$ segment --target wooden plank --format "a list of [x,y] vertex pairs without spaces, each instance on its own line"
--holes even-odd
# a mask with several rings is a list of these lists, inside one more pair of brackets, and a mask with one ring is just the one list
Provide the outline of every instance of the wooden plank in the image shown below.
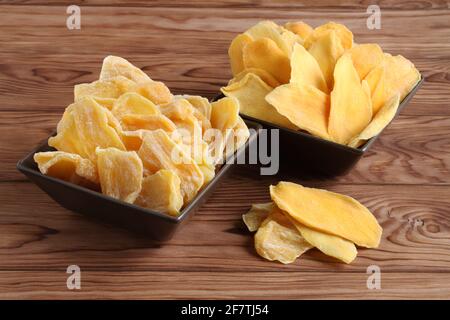
[[62,208],[35,186],[29,183],[0,183],[0,233],[2,237],[0,248],[0,270],[58,270],[70,264],[77,264],[91,270],[203,271],[232,272],[277,271],[363,272],[370,265],[375,264],[380,266],[384,272],[450,272],[450,216],[448,212],[450,186],[404,186],[344,185],[332,182],[310,183],[306,181],[298,181],[310,186],[321,187],[353,196],[367,206],[376,216],[384,229],[383,237],[379,248],[375,250],[359,249],[358,258],[350,265],[342,264],[314,250],[306,254],[294,264],[284,266],[280,264],[263,260],[255,253],[251,234],[246,231],[241,221],[241,215],[247,211],[251,203],[269,201],[268,186],[277,180],[245,177],[239,174],[225,181],[204,206],[174,238],[164,245],[111,226],[107,226],[80,215],[72,213]]
[[[347,183],[404,184],[450,184],[450,119],[445,116],[405,116],[401,115],[384,131],[377,142],[350,173],[335,180]],[[29,111],[25,112],[1,111],[0,128],[0,155],[4,165],[0,169],[0,181],[21,180],[26,179],[15,168],[15,163],[34,148],[54,130],[63,110],[61,107],[57,112]],[[283,162],[279,165],[283,168]]]
[[363,272],[355,274],[308,272],[261,272],[251,273],[243,272],[223,273],[214,271],[208,272],[131,272],[81,271],[81,290],[68,290],[66,286],[67,275],[64,268],[57,271],[9,272],[0,270],[0,299],[7,299],[198,299],[363,299],[444,299],[450,297],[450,274],[442,273],[437,276],[429,274],[415,273],[381,273],[381,290],[367,290],[367,274]]

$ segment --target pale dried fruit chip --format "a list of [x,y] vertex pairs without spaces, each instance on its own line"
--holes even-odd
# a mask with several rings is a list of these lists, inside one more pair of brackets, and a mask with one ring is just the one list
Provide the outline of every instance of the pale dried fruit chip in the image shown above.
[[40,152],[34,154],[34,161],[36,162],[41,173],[67,181],[79,184],[84,185],[86,180],[95,184],[98,184],[98,177],[95,165],[89,160],[83,158],[77,154],[75,154],[59,151],[50,151],[48,152]]
[[324,190],[304,187],[300,185],[288,182],[280,182],[275,186],[270,186],[270,194],[272,199],[278,207],[298,222],[313,229],[338,236],[353,242],[357,245],[363,247],[374,248],[378,247],[381,237],[382,229],[375,218],[369,210],[353,198],[340,194]]
[[333,74],[335,66],[338,60],[343,54],[345,49],[341,44],[337,35],[335,31],[330,31],[317,39],[317,41],[313,42],[309,48],[309,53],[315,58],[319,65],[321,69],[326,82],[329,89],[333,88]]
[[75,85],[74,90],[74,100],[77,101],[83,98],[88,96],[92,96],[98,98],[117,99],[124,93],[130,90],[136,84],[127,78],[120,76],[106,80],[98,80],[91,83],[86,83]]
[[57,135],[48,139],[48,144],[60,151],[79,154],[82,157],[90,160],[95,163],[96,159],[95,148],[100,147],[105,148],[110,147],[114,147],[125,151],[125,148],[116,129],[117,123],[113,123],[113,117],[109,111],[101,106],[88,96],[70,105],[67,109],[57,128]]
[[404,98],[414,87],[420,80],[421,76],[418,70],[417,70],[412,62],[400,55],[394,56],[389,54],[385,54],[384,60],[385,66],[385,84],[386,96],[385,101],[389,100],[392,97],[397,93],[401,94],[400,95],[400,100],[401,102]]
[[386,92],[385,87],[386,83],[385,78],[385,67],[383,62],[382,64],[372,69],[364,79],[367,83],[371,91],[371,95],[373,115],[375,115],[381,107],[385,104],[386,96]]
[[284,264],[292,263],[302,254],[312,247],[300,234],[293,224],[288,220],[275,219],[271,216],[270,216],[264,220],[255,235],[255,249],[260,256],[271,261],[278,261]]
[[276,88],[266,96],[266,100],[282,115],[288,119],[299,128],[319,137],[329,140],[328,129],[329,106],[330,106],[329,96],[318,89],[310,85],[293,83],[280,86]]
[[145,134],[149,132],[149,130],[141,129],[140,130],[128,131],[122,131],[120,134],[122,141],[126,148],[126,150],[133,151],[138,151],[140,148],[142,144]]
[[261,38],[246,45],[243,49],[243,60],[245,68],[256,68],[265,70],[281,83],[288,83],[290,78],[291,70],[289,57],[277,45],[274,41],[268,38]]
[[258,230],[262,223],[269,215],[272,211],[274,207],[273,202],[267,202],[269,203],[252,204],[251,209],[246,213],[242,215],[242,219],[250,232],[253,232]]
[[107,148],[105,149],[97,148],[97,165],[101,188],[103,193],[114,198],[130,203],[134,202],[140,193],[142,185],[143,169],[143,165],[141,160],[135,151],[124,151],[114,148]]
[[378,112],[373,118],[369,124],[356,138],[352,139],[348,145],[356,148],[360,146],[365,142],[371,138],[379,134],[392,120],[396,114],[398,109],[400,96],[398,92],[397,94],[388,101]]
[[265,101],[265,96],[274,89],[269,86],[257,76],[250,73],[245,76],[241,81],[232,84],[226,87],[221,88],[222,93],[226,96],[236,98],[239,102],[241,113],[251,117],[289,128],[293,129],[297,128],[288,119],[278,113],[275,108]]
[[337,62],[334,73],[335,85],[331,94],[331,105],[328,132],[334,141],[342,144],[346,144],[354,137],[362,131],[369,123],[372,117],[372,109],[370,93],[370,89],[364,80],[361,82],[352,62],[351,58],[349,54],[344,54]]
[[193,199],[203,184],[204,179],[203,174],[198,166],[189,155],[184,152],[167,134],[164,130],[160,130],[150,131],[145,134],[143,142],[138,153],[143,162],[145,168],[150,173],[155,173],[161,169],[173,170],[181,180],[181,189],[184,201],[186,203]]
[[137,205],[174,216],[178,216],[183,205],[183,198],[181,192],[181,181],[174,171],[162,169],[155,173],[144,178],[142,182],[142,189],[138,197],[135,202]]
[[304,45],[306,48],[310,48],[316,41],[325,35],[329,34],[329,33],[334,31],[339,40],[340,45],[346,50],[352,48],[353,44],[353,35],[351,31],[346,27],[342,24],[340,24],[333,22],[329,22],[315,28],[308,38],[305,40]]
[[132,131],[141,129],[148,130],[152,130],[161,129],[168,132],[172,132],[177,129],[176,125],[168,118],[162,114],[150,115],[145,115],[130,114],[122,116],[122,121],[122,127],[126,130]]
[[246,31],[245,34],[249,36],[252,40],[268,39],[272,40],[280,50],[284,52],[288,57],[290,54],[291,49],[286,41],[282,36],[283,28],[278,25],[272,21],[261,21]]
[[299,21],[295,22],[289,22],[284,25],[284,28],[298,35],[303,39],[307,39],[309,35],[313,32],[313,28],[304,22],[302,21]]
[[196,109],[207,119],[209,120],[211,116],[211,105],[209,101],[205,98],[200,96],[186,95],[182,95],[177,97],[184,99],[185,99]]
[[211,103],[212,110],[211,115],[211,123],[212,127],[224,132],[228,129],[231,129],[236,126],[239,118],[239,102],[236,98],[230,97],[225,97]]
[[241,81],[247,74],[252,73],[259,77],[262,80],[268,85],[273,88],[278,86],[282,84],[273,76],[268,72],[265,70],[257,68],[247,68],[241,72],[234,77],[234,78],[230,80],[228,84],[230,85],[237,82]]
[[135,82],[142,82],[151,80],[145,72],[140,69],[136,67],[125,59],[120,57],[114,56],[108,56],[104,58],[100,75],[99,80],[107,80],[118,76],[122,76],[127,78]]
[[237,75],[239,73],[244,70],[243,53],[243,49],[247,44],[252,42],[254,40],[249,35],[244,33],[237,36],[233,39],[228,50],[228,54],[229,56],[232,73],[233,75]]
[[146,98],[136,93],[132,92],[129,92],[124,94],[117,99],[114,104],[112,111],[113,115],[120,121],[122,121],[122,118],[126,115],[155,115],[160,114],[158,107],[152,102]]
[[244,145],[250,136],[250,132],[247,126],[240,116],[236,125],[230,130],[229,129],[230,134],[226,136],[226,143],[224,153],[224,159],[226,159],[230,156],[236,151]]
[[117,100],[118,99],[110,98],[106,98],[96,97],[94,96],[93,98],[97,103],[111,111],[112,110],[114,105]]
[[173,96],[168,88],[164,83],[157,81],[147,81],[145,82],[141,82],[136,84],[127,91],[135,92],[145,97],[155,104],[159,105],[160,104],[166,104],[173,100]]
[[324,92],[325,93],[329,93],[328,87],[321,69],[316,59],[302,46],[297,44],[294,48],[291,58],[291,75],[290,82],[294,83],[311,85]]
[[[186,98],[176,97],[174,100],[167,104],[160,106],[161,112],[174,122],[177,124],[184,121],[192,121],[192,117],[196,119],[201,123],[201,127],[203,131],[211,128],[210,115],[209,113],[209,118],[201,112],[201,110],[193,106]],[[210,109],[208,112],[211,113]],[[211,107],[209,105],[209,110]]]
[[349,50],[354,66],[361,80],[365,78],[370,71],[382,63],[384,58],[383,51],[378,44],[362,44],[356,45]]

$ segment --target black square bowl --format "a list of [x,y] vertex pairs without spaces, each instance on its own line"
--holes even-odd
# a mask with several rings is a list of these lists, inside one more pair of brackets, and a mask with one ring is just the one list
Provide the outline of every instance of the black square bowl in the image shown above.
[[[361,158],[369,149],[383,131],[378,135],[370,139],[363,145],[358,148],[355,148],[340,144],[314,136],[306,132],[293,130],[286,128],[261,120],[241,114],[242,118],[260,123],[264,129],[279,129],[279,173],[284,175],[286,174],[290,175],[294,174],[327,177],[333,177],[347,173]],[[393,121],[401,111],[409,102],[423,83],[423,78],[422,78],[410,92],[401,102]],[[221,94],[214,99],[216,100],[224,96]],[[266,150],[272,149],[269,142]]]
[[33,158],[35,153],[56,150],[48,145],[46,141],[17,163],[17,168],[58,203],[67,209],[93,217],[105,222],[139,232],[159,241],[166,241],[170,239],[178,228],[182,225],[196,212],[219,185],[219,184],[230,171],[237,158],[247,151],[250,144],[255,143],[258,133],[262,126],[250,120],[245,120],[251,134],[246,144],[237,150],[217,171],[215,176],[182,211],[178,217],[171,216],[121,201],[103,194],[72,183],[45,175],[40,172]]

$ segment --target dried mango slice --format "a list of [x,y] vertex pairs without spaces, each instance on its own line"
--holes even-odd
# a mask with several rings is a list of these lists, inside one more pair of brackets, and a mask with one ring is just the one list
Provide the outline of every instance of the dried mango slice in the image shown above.
[[230,80],[228,84],[230,85],[237,82],[241,81],[247,74],[252,73],[256,75],[268,85],[273,88],[278,86],[282,84],[273,76],[268,72],[265,70],[257,68],[247,68],[238,74],[232,79]]
[[174,216],[178,216],[183,205],[183,198],[181,192],[181,180],[174,171],[162,169],[152,175],[145,177],[142,182],[142,189],[135,202],[137,205]]
[[358,245],[363,247],[374,248],[378,247],[381,237],[382,229],[375,218],[368,209],[353,198],[324,190],[304,187],[300,185],[288,182],[280,182],[275,186],[270,186],[270,194],[272,199],[278,207],[298,222],[313,229],[338,236],[353,242]]
[[116,129],[118,125],[112,121],[114,118],[110,112],[97,103],[90,97],[86,97],[69,106],[63,117],[57,127],[57,135],[48,139],[48,144],[60,151],[79,154],[82,157],[90,160],[95,163],[96,159],[95,148],[100,147],[105,148],[110,147],[114,147],[124,151],[125,148]]
[[350,147],[354,147],[356,148],[362,145],[364,142],[377,135],[390,123],[395,116],[397,112],[399,104],[400,95],[398,93],[388,101],[378,112],[373,118],[367,127],[355,138],[348,144]]
[[370,71],[382,63],[384,57],[383,52],[380,46],[376,44],[362,44],[356,45],[349,50],[354,66],[361,80],[365,78]]
[[315,58],[301,45],[295,45],[293,53],[291,57],[291,75],[290,82],[294,83],[311,85],[325,93],[329,93],[329,90],[321,69]]
[[304,22],[302,21],[298,21],[296,22],[289,22],[284,25],[284,29],[285,28],[298,35],[303,39],[306,40],[313,31],[313,28]]
[[246,45],[243,49],[243,60],[245,68],[252,68],[263,69],[276,78],[279,83],[288,83],[290,78],[291,71],[289,58],[277,45],[274,41],[268,38],[261,38]]
[[241,113],[254,118],[262,120],[291,129],[296,129],[296,127],[286,118],[278,113],[275,108],[265,101],[265,96],[274,89],[269,86],[257,76],[253,74],[248,74],[240,81],[232,84],[226,87],[221,88],[222,93],[226,96],[236,98],[239,102]]
[[354,137],[362,131],[369,123],[372,117],[372,109],[370,93],[370,89],[365,81],[361,82],[352,62],[350,54],[345,54],[337,62],[334,73],[335,85],[331,94],[331,105],[328,132],[335,142],[346,144]]
[[337,23],[333,22],[329,22],[315,28],[308,38],[305,40],[304,45],[306,48],[310,48],[316,41],[325,35],[329,34],[331,32],[335,32],[339,40],[339,42],[344,49],[351,49],[353,45],[353,35],[351,31],[347,27],[342,24]]
[[140,69],[135,66],[125,59],[120,57],[114,56],[108,56],[104,58],[100,75],[99,80],[107,80],[118,76],[122,76],[127,78],[135,82],[151,81],[148,75]]
[[175,123],[180,125],[180,122],[186,121],[191,122],[193,118],[197,119],[201,123],[201,127],[203,131],[207,130],[211,128],[211,123],[209,119],[199,109],[194,107],[187,99],[181,98],[178,97],[169,103],[161,106],[160,111]]
[[420,80],[421,76],[419,71],[417,70],[412,62],[400,55],[394,56],[389,54],[385,54],[384,60],[385,66],[385,83],[386,97],[385,101],[389,100],[392,97],[397,93],[401,94],[400,95],[400,101],[402,101],[406,96],[415,86]]
[[245,33],[237,36],[233,39],[228,50],[228,54],[229,56],[232,73],[233,75],[237,75],[239,73],[244,70],[243,54],[243,50],[245,46],[253,41],[252,37]]
[[134,202],[140,193],[142,185],[143,169],[143,165],[141,160],[135,151],[124,151],[114,148],[104,148],[106,149],[97,148],[96,152],[97,156],[97,165],[101,188],[103,193],[114,198],[130,203]]
[[319,137],[326,139],[330,139],[328,132],[328,122],[330,103],[329,96],[313,86],[305,84],[301,85],[294,83],[280,86],[276,88],[266,96],[266,101],[272,105],[282,115],[288,119],[299,128]]
[[97,184],[98,182],[98,177],[95,165],[90,160],[82,158],[80,155],[59,151],[50,151],[48,152],[43,152],[35,153],[33,157],[38,166],[41,173],[67,181],[84,185],[84,180]]
[[93,97],[93,98],[97,103],[106,108],[110,111],[112,110],[114,105],[117,100],[118,99],[109,98]]
[[211,115],[211,123],[212,127],[222,131],[223,132],[228,129],[231,129],[236,126],[239,118],[239,102],[236,98],[230,97],[225,97],[211,103],[212,110]]
[[262,223],[255,235],[255,249],[260,256],[271,261],[278,261],[284,264],[292,263],[302,254],[313,247],[300,235],[300,234],[288,219],[280,219],[280,217],[276,217],[269,216]]
[[168,118],[162,114],[154,115],[139,115],[129,114],[122,117],[122,127],[126,130],[132,131],[141,129],[148,130],[152,130],[161,129],[166,131],[171,132],[177,129],[176,125]]
[[185,99],[196,109],[207,119],[209,120],[211,116],[211,105],[209,101],[205,98],[200,96],[184,95],[180,95],[179,98]]
[[166,169],[174,171],[181,180],[181,190],[185,204],[193,199],[203,184],[204,179],[203,174],[197,164],[169,137],[165,131],[160,130],[150,131],[144,135],[144,139],[138,154],[142,160],[146,170],[151,173],[155,173],[161,169]]
[[332,31],[326,33],[320,37],[314,42],[311,45],[308,50],[311,55],[315,58],[319,65],[321,69],[326,82],[329,89],[333,88],[333,74],[336,63],[343,53],[345,49],[342,45],[336,32]]
[[155,115],[160,114],[158,107],[152,102],[146,98],[136,93],[132,92],[129,92],[124,94],[117,99],[112,109],[113,114],[120,122],[122,119],[125,115]]
[[124,93],[128,91],[135,86],[135,83],[127,78],[120,76],[106,80],[98,80],[91,83],[86,83],[75,85],[74,90],[74,100],[77,101],[87,96],[93,96],[97,98],[103,98],[116,99]]
[[246,213],[241,216],[246,226],[251,233],[258,230],[264,220],[267,218],[274,208],[274,202],[267,202],[269,203],[252,204],[251,209]]
[[156,105],[168,103],[173,100],[173,96],[168,88],[164,83],[157,81],[148,81],[142,82],[136,84],[127,91],[135,92],[143,96],[148,99]]
[[371,95],[373,115],[375,115],[381,107],[385,104],[386,96],[386,92],[385,87],[386,83],[385,78],[385,67],[384,63],[383,63],[371,70],[365,78],[364,80],[366,81],[371,91]]

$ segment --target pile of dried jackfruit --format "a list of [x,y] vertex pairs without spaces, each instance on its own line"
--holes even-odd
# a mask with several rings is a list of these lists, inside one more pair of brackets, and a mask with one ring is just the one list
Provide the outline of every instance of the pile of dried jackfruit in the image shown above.
[[252,205],[250,211],[243,215],[243,220],[250,232],[256,231],[254,239],[257,253],[267,260],[278,261],[285,264],[294,262],[300,255],[312,248],[316,248],[325,254],[340,260],[346,263],[350,263],[356,258],[357,252],[355,245],[368,248],[376,248],[380,243],[382,228],[369,210],[353,198],[321,189],[308,188],[294,183],[281,181],[275,186],[270,186],[270,194],[273,202]]
[[57,126],[57,135],[48,139],[48,144],[58,151],[38,152],[33,156],[42,173],[94,189],[120,200],[176,216],[215,175],[217,166],[232,152],[243,145],[249,136],[249,130],[239,114],[239,101],[234,98],[224,98],[212,103],[201,96],[173,95],[164,83],[153,80],[145,73],[121,57],[109,56],[104,59],[99,80],[89,83],[76,85],[74,90],[75,102],[68,106]]
[[410,61],[400,55],[394,56],[383,52],[379,45],[371,43],[367,44],[354,44],[352,32],[342,24],[330,22],[313,29],[304,22],[293,22],[280,26],[271,21],[262,21],[234,38],[229,48],[230,63],[234,78],[221,91],[225,96],[237,98],[240,102],[242,114],[294,130],[302,130],[319,137],[353,147],[358,147],[380,132],[395,116],[399,103],[414,87],[421,78],[420,73]]

